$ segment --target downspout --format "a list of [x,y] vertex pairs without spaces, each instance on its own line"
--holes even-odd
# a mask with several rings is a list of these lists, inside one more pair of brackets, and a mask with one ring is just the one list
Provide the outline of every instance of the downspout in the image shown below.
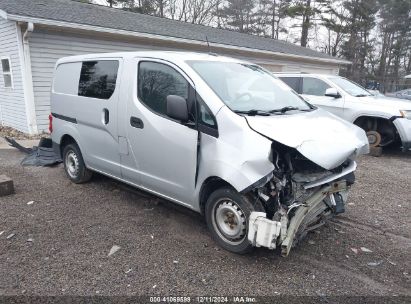
[[[21,56],[22,60],[22,69],[24,84],[24,92],[28,129],[30,134],[38,134],[37,120],[36,117],[34,96],[32,75],[31,64],[30,52],[29,41],[30,34],[34,31],[34,24],[28,21],[26,30],[21,38],[22,44],[22,52]],[[18,31],[21,37],[21,25],[18,25]]]
[[26,45],[28,42],[29,33],[33,32],[34,30],[34,24],[32,22],[28,22],[30,23],[27,23],[27,28],[23,36],[23,43]]

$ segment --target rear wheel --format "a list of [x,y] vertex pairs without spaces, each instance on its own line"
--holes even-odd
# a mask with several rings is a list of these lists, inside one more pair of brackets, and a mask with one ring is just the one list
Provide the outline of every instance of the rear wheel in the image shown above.
[[372,147],[378,147],[381,143],[382,139],[381,134],[376,131],[370,131],[366,132],[366,133],[369,143],[369,145]]
[[86,168],[82,155],[79,148],[77,144],[72,143],[65,146],[63,150],[63,156],[64,168],[67,175],[72,182],[77,183],[82,183],[86,182],[90,180],[92,176],[92,172]]
[[213,192],[210,196],[206,204],[205,209],[206,222],[214,240],[222,247],[227,250],[235,253],[242,254],[250,252],[253,248],[247,237],[248,229],[248,222],[251,212],[256,211],[264,212],[264,209],[259,201],[257,200],[253,203],[245,197],[233,189],[229,188],[222,188]]

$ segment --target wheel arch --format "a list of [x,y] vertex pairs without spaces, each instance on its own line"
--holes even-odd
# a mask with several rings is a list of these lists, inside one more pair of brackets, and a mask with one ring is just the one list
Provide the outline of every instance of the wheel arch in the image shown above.
[[224,187],[228,187],[233,189],[236,190],[230,183],[223,179],[217,176],[209,176],[202,184],[199,194],[199,201],[200,213],[204,216],[205,206],[208,198],[210,194],[216,190]]
[[376,131],[382,135],[380,136],[385,136],[385,137],[389,136],[393,137],[386,143],[380,145],[385,146],[390,144],[398,140],[398,131],[396,127],[391,118],[389,118],[382,116],[365,115],[361,115],[356,117],[352,124],[354,124],[361,128],[366,132],[371,131]]
[[78,145],[77,141],[74,138],[74,137],[68,134],[65,134],[61,137],[60,142],[60,154],[62,154],[62,151],[65,149],[63,148],[69,144],[74,143]]
[[57,143],[58,145],[58,150],[60,154],[60,155],[63,159],[63,155],[64,147],[69,144],[72,143],[76,144],[79,148],[83,156],[83,159],[87,167],[87,160],[83,152],[84,152],[81,142],[74,132],[61,132],[61,135],[58,136],[59,140]]

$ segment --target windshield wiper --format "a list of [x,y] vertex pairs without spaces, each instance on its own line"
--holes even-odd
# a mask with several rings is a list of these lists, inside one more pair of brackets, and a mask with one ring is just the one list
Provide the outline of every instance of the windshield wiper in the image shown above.
[[270,110],[269,113],[286,113],[288,111],[296,110],[305,111],[296,107],[291,106],[287,106],[279,109]]
[[371,95],[361,94],[357,94],[359,95],[355,95],[355,97],[364,97],[369,96]]
[[258,115],[263,116],[269,116],[270,114],[271,113],[266,111],[260,110],[253,109],[245,111],[239,110],[234,110],[235,113],[240,114],[245,114],[250,116],[254,116]]

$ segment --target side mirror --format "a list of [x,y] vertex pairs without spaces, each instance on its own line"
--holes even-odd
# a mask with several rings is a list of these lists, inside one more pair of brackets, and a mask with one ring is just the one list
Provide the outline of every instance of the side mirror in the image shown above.
[[340,98],[341,96],[337,90],[338,89],[333,88],[329,88],[327,89],[326,90],[326,91],[324,95],[327,96],[336,98]]
[[168,95],[166,99],[166,105],[167,109],[166,110],[167,116],[168,116],[173,119],[175,119],[182,122],[187,122],[189,118],[187,101],[183,97],[175,95]]

